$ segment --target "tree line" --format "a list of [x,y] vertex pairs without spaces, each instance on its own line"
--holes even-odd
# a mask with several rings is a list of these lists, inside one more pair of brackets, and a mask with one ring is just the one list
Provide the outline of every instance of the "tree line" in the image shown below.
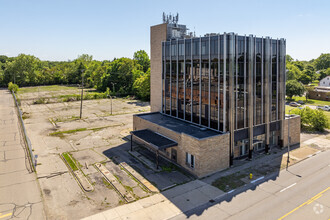
[[[22,54],[15,57],[0,56],[0,86],[7,86],[10,81],[22,87],[29,86],[63,84],[81,84],[82,74],[84,75],[84,84],[89,87],[97,89],[99,91],[105,92],[109,88],[111,94],[122,96],[133,95],[145,100],[149,100],[150,94],[150,60],[148,55],[143,49],[134,53],[133,59],[127,58],[123,58],[115,59],[111,61],[107,60],[101,61],[93,60],[92,55],[84,54],[72,61],[42,61],[35,56]],[[330,54],[321,54],[318,58],[308,61],[301,61],[295,60],[289,55],[286,56],[287,81],[286,87],[287,95],[290,98],[303,95],[308,88],[303,86],[318,80],[319,80],[330,74]]]
[[15,57],[0,56],[0,86],[6,87],[10,81],[20,87],[29,86],[64,84],[81,84],[84,77],[84,85],[102,92],[109,90],[111,94],[121,96],[134,95],[143,100],[149,100],[150,96],[150,60],[148,55],[143,49],[134,53],[133,59],[128,58],[124,58],[115,59],[111,61],[107,60],[101,61],[94,60],[91,55],[85,54],[78,56],[78,58],[72,61],[43,61],[32,55],[21,54]]

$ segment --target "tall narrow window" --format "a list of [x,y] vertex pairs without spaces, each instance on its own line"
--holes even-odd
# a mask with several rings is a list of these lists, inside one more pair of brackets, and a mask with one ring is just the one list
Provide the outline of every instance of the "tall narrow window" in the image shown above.
[[195,160],[194,155],[189,154],[191,153],[186,152],[186,163],[190,168],[194,168],[195,164]]

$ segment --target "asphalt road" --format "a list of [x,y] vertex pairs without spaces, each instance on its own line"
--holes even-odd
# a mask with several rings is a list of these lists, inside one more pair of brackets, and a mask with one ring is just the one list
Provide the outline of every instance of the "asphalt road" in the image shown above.
[[41,194],[35,173],[31,172],[24,148],[24,143],[20,133],[19,121],[18,120],[17,113],[12,95],[6,90],[0,90],[0,220],[11,219],[32,219],[34,220],[45,219]]
[[247,185],[246,189],[228,194],[224,197],[214,203],[209,203],[183,214],[177,216],[173,219],[207,219],[298,219],[330,219],[330,150],[318,154],[295,165],[286,170],[281,171],[279,176],[274,180],[269,180],[265,179],[263,183],[255,187],[251,184]]

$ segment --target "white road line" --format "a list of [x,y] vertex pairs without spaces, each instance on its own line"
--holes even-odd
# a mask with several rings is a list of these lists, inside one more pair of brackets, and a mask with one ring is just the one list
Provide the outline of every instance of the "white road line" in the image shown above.
[[294,186],[295,185],[297,184],[295,183],[293,184],[292,184],[289,186],[279,191],[282,192]]
[[264,176],[260,177],[255,180],[251,181],[251,183],[254,183],[264,178]]

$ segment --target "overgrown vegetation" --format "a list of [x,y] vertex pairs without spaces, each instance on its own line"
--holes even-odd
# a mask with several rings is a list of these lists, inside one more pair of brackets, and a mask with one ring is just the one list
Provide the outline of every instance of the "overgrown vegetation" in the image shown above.
[[64,137],[64,134],[69,134],[85,131],[90,130],[96,132],[94,131],[98,131],[109,127],[112,127],[121,126],[117,124],[114,125],[111,125],[99,127],[91,128],[79,128],[70,130],[62,131],[53,132],[49,134],[51,136]]
[[51,136],[54,136],[63,137],[64,134],[69,134],[78,132],[82,131],[86,131],[88,129],[86,128],[80,128],[71,130],[63,131],[59,131],[48,134]]
[[301,117],[301,125],[302,129],[307,130],[313,130],[320,131],[324,131],[325,128],[329,128],[330,126],[327,117],[322,110],[315,110],[308,107],[304,107],[306,108],[298,109],[294,109],[290,112],[293,114],[300,115]]
[[235,173],[230,175],[222,177],[214,181],[212,184],[214,186],[225,192],[227,192],[231,190],[231,189],[235,189],[244,185],[246,183],[240,179],[247,177],[249,175],[245,173]]
[[78,169],[76,162],[73,160],[71,155],[67,152],[66,153],[62,153],[62,155],[69,165],[73,171],[79,170]]
[[8,85],[8,90],[10,90],[12,92],[17,93],[17,92],[19,89],[18,85],[16,84],[11,83],[13,82],[9,82]]

